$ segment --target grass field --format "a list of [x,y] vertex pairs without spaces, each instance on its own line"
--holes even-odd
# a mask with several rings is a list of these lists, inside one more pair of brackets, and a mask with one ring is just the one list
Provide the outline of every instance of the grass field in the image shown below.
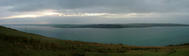
[[28,33],[23,32],[8,28],[0,26],[0,56],[189,56],[189,46],[188,44],[178,45],[169,46],[155,47],[146,47],[130,46],[119,44],[105,44],[95,43],[76,41],[66,40],[62,40],[51,38],[46,37],[44,36]]

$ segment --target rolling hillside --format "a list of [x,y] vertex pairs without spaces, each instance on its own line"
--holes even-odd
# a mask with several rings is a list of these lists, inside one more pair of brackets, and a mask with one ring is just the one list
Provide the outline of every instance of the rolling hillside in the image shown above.
[[189,56],[189,46],[188,44],[176,45],[161,47],[146,47],[130,46],[119,44],[107,44],[93,43],[77,41],[66,40],[62,40],[51,38],[50,38],[44,36],[28,33],[23,32],[8,28],[0,26],[0,56]]

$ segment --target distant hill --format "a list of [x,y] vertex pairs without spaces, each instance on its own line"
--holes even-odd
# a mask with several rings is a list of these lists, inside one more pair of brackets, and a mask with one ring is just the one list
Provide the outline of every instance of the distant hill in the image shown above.
[[178,27],[185,26],[189,26],[189,25],[185,24],[172,24],[168,23],[170,24],[166,23],[168,24],[162,23],[135,23],[131,24],[60,24],[50,25],[52,26],[62,28],[138,28],[151,27]]
[[6,25],[20,26],[48,26],[60,28],[138,28],[153,27],[189,27],[189,24],[181,24],[167,23],[132,23],[128,24],[8,24]]
[[130,46],[119,44],[106,44],[94,43],[75,41],[66,40],[62,40],[51,38],[49,38],[44,36],[28,33],[23,32],[9,28],[8,28],[1,26],[0,27],[0,56],[189,56],[189,45],[187,44],[178,45],[174,45],[163,47],[146,47]]

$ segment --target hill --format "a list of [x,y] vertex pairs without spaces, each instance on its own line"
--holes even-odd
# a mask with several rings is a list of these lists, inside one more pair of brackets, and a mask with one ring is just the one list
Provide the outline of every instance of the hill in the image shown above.
[[107,44],[93,43],[76,41],[66,40],[58,40],[60,39],[49,38],[44,36],[28,33],[23,32],[16,30],[0,26],[0,56],[189,56],[189,45],[187,44],[178,45],[174,45],[162,47],[146,47],[130,46],[119,44]]
[[184,26],[186,26],[184,27],[189,26],[188,24],[178,24],[164,23],[132,23],[130,24],[59,24],[49,25],[51,26],[61,28],[137,28],[152,27],[179,27]]

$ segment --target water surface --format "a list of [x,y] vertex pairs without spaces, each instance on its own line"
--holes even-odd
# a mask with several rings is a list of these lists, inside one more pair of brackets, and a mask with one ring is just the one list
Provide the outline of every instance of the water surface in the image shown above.
[[44,26],[26,25],[10,25],[6,27],[10,27],[21,31],[38,34],[50,37],[55,38],[66,40],[74,40],[81,41],[92,42],[105,43],[122,44],[132,45],[139,46],[163,46],[172,44],[176,44],[189,43],[189,27],[158,27],[140,28],[105,28],[57,28],[49,26]]

